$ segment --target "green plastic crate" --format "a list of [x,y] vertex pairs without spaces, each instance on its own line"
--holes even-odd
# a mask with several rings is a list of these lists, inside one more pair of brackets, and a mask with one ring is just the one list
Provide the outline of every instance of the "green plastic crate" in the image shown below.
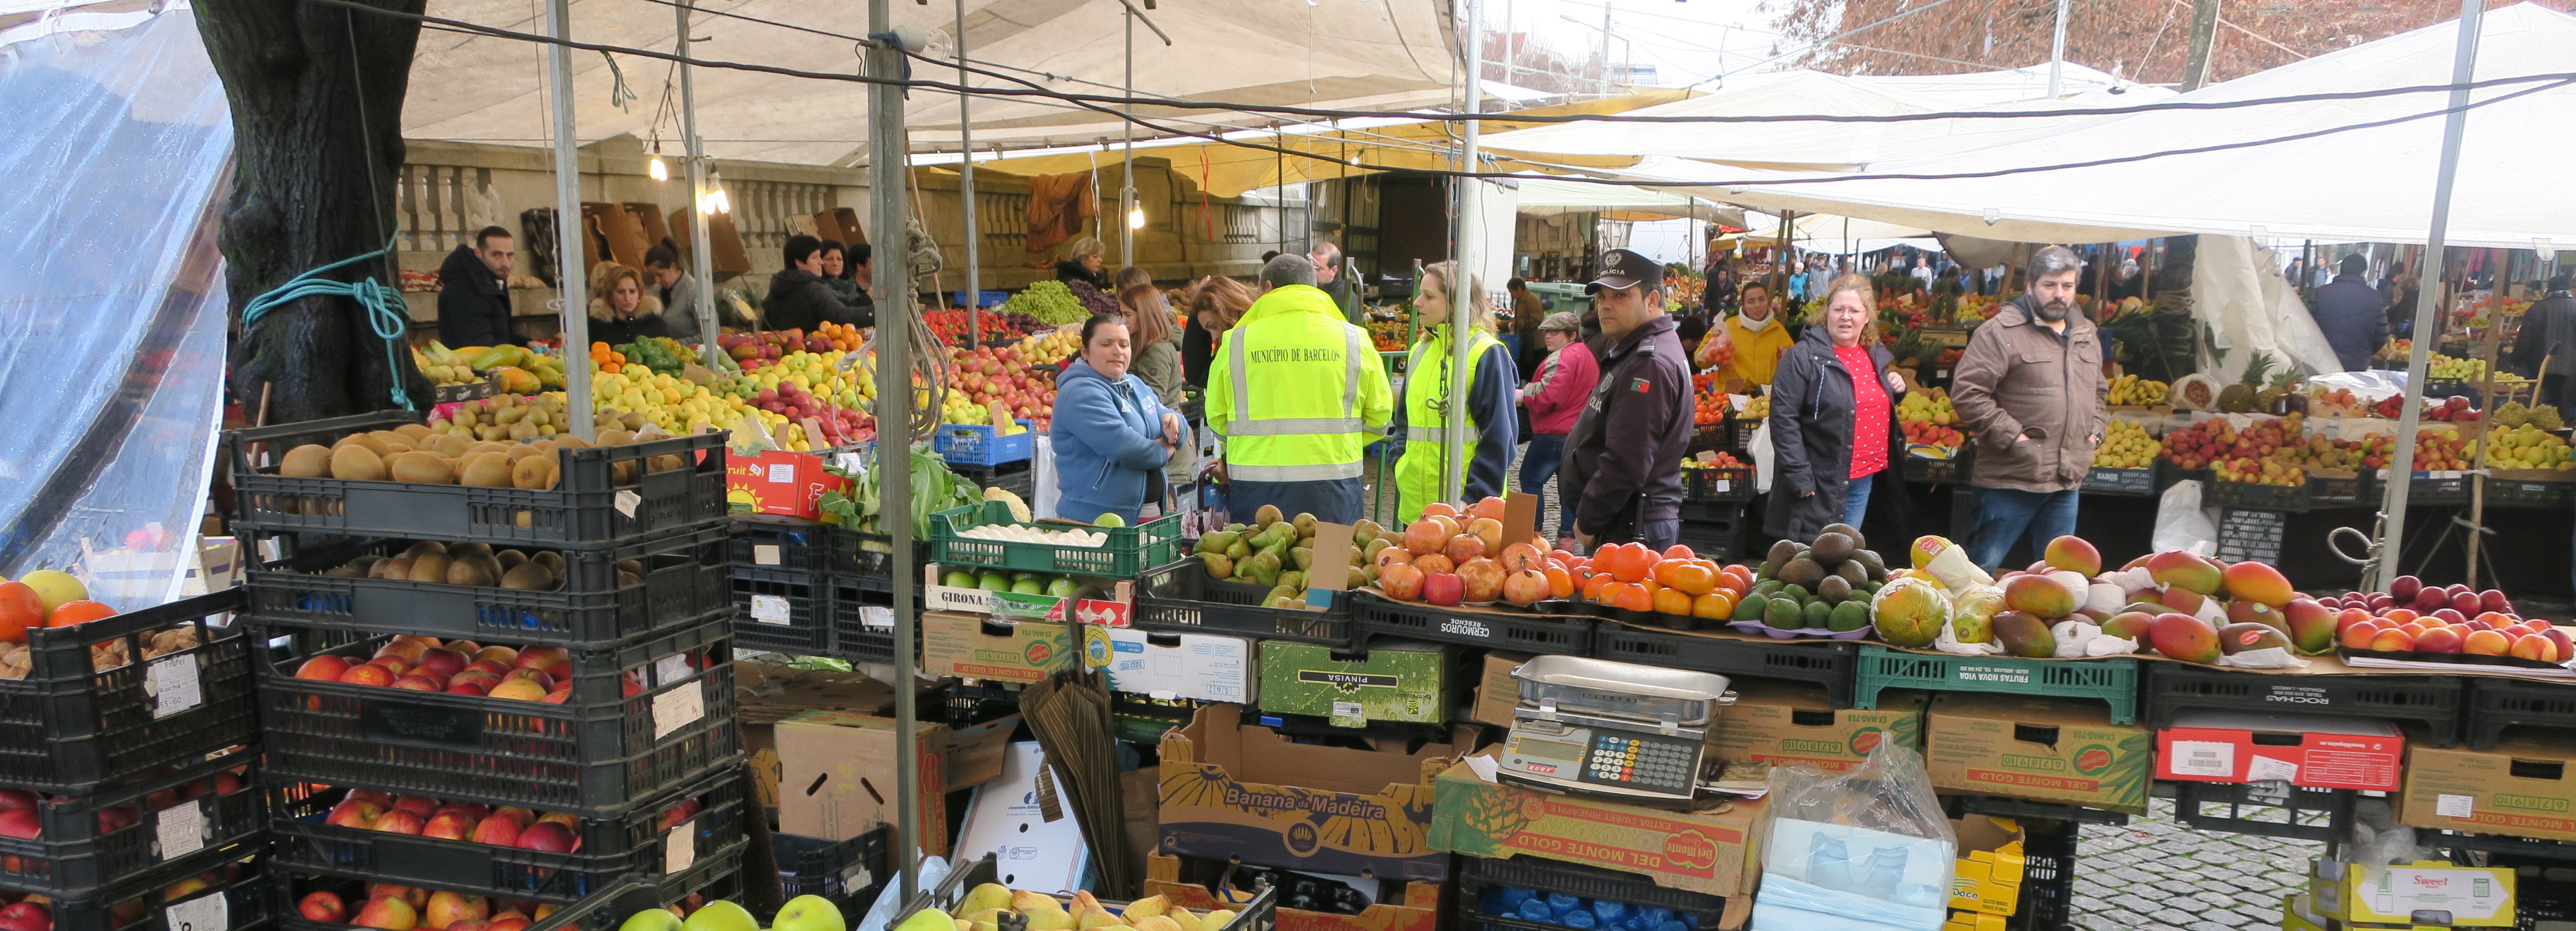
[[2137,659],[2042,660],[1997,656],[1974,657],[1903,652],[1876,645],[1861,646],[1854,698],[1854,708],[1875,709],[1877,693],[1886,688],[1990,692],[2058,697],[2100,698],[2109,704],[2112,724],[2135,724],[2139,684]]
[[[989,501],[932,514],[930,534],[934,560],[942,564],[969,564],[1027,571],[1124,578],[1134,578],[1153,568],[1180,559],[1180,515],[1173,513],[1134,527],[1100,529],[1110,538],[1100,547],[1064,546],[968,538],[961,532],[982,525],[1015,523],[1009,508],[1002,502]],[[1077,525],[1030,525],[1043,529],[1068,529]]]

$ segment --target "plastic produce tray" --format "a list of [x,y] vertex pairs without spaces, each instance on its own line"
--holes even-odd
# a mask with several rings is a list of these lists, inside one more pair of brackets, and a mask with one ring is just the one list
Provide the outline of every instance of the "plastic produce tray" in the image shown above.
[[1034,443],[1029,420],[1014,420],[1021,428],[1021,432],[997,437],[993,426],[973,424],[942,424],[935,430],[933,449],[949,463],[974,466],[993,466],[1003,463],[1029,460],[1033,455]]
[[716,615],[691,628],[607,648],[570,651],[573,687],[564,704],[402,690],[293,677],[306,658],[326,651],[363,663],[388,638],[280,625],[260,632],[286,641],[258,671],[268,772],[287,778],[577,814],[605,814],[694,779],[737,754],[729,616]]
[[2307,485],[2285,486],[2216,480],[2204,483],[2204,505],[2236,509],[2274,511],[2285,513],[2303,513],[2311,507]]
[[[562,476],[556,488],[547,490],[289,477],[250,462],[249,445],[266,441],[270,457],[282,457],[289,443],[319,439],[327,443],[343,435],[421,422],[415,414],[377,413],[225,432],[231,452],[239,529],[279,532],[324,531],[345,535],[590,547],[634,542],[722,520],[727,516],[724,435],[714,432],[614,447],[558,450]],[[684,468],[655,472],[643,472],[646,459],[663,455],[682,456]],[[613,465],[632,464],[641,474],[625,487],[613,483]]]
[[833,656],[836,640],[833,588],[829,576],[804,570],[767,570],[738,566],[733,573],[733,633],[738,647],[748,650],[762,650],[791,655]]
[[2471,750],[2492,751],[2508,726],[2527,726],[2576,731],[2576,683],[2560,683],[2486,676],[2464,677],[2466,681],[2466,741]]
[[2193,708],[2238,711],[2316,713],[2410,721],[2427,728],[2424,742],[2437,748],[2457,745],[2463,677],[2443,675],[2279,675],[2173,663],[2148,663],[2144,686],[2147,725],[2155,730],[2172,726],[2175,711]]
[[863,915],[892,879],[894,867],[890,853],[892,828],[883,825],[854,838],[838,841],[773,832],[770,836],[781,885],[782,900],[814,894],[834,902],[844,916]]
[[[223,616],[242,607],[242,593],[236,588],[66,628],[31,629],[27,633],[31,667],[26,679],[0,679],[0,785],[64,794],[89,793],[151,777],[161,765],[254,739],[258,731],[257,706],[252,696],[251,641],[236,628],[220,626]],[[153,632],[184,625],[197,629],[199,646],[147,660],[139,659]],[[132,662],[102,670],[92,670],[92,644],[119,642]]]
[[[629,806],[624,812],[579,821],[577,853],[556,853],[326,824],[327,813],[347,795],[345,789],[320,789],[304,783],[275,780],[266,789],[276,862],[287,869],[357,877],[403,885],[436,886],[501,898],[564,904],[616,887],[628,876],[660,881],[678,864],[685,873],[703,858],[740,848],[744,842],[742,812],[745,796],[740,765],[727,765],[677,790]],[[677,824],[665,825],[666,811],[694,798],[702,808]]]
[[1998,656],[1970,657],[1903,652],[1872,644],[1860,644],[1854,707],[1875,708],[1878,692],[1889,687],[1949,691],[1972,691],[2103,699],[2109,704],[2111,722],[2123,725],[2135,723],[2139,662],[2133,659],[2041,660]]
[[[51,896],[52,931],[250,931],[271,926],[272,891],[260,844],[250,843],[210,849],[166,864],[146,874],[106,888],[69,896]],[[178,883],[212,874],[206,886],[170,894]],[[338,931],[354,931],[348,926],[332,926]],[[120,905],[129,914],[117,916]]]
[[[292,620],[383,633],[564,645],[615,641],[680,626],[727,605],[727,528],[717,524],[652,540],[600,549],[562,549],[566,580],[559,591],[530,591],[484,586],[324,576],[317,573],[362,554],[396,555],[409,545],[399,540],[339,543],[308,548],[282,563],[252,568],[247,577],[252,613],[264,620]],[[617,564],[628,559],[644,564],[642,583],[620,588]]]
[[1255,584],[1219,581],[1209,578],[1200,560],[1189,558],[1147,572],[1137,590],[1131,626],[1162,632],[1222,634],[1348,648],[1354,644],[1353,603],[1359,596],[1343,592],[1328,610],[1261,608],[1269,589]]
[[1542,655],[1589,655],[1598,621],[1594,618],[1499,611],[1462,612],[1424,603],[1399,602],[1362,591],[1351,596],[1353,618],[1361,643],[1354,648],[1365,648],[1365,639],[1379,637],[1489,647]]
[[2351,790],[2304,787],[2286,783],[2248,784],[2175,781],[2175,806],[2179,819],[2195,829],[2314,841],[2333,841],[2349,836],[2357,793]]
[[[1461,856],[1457,875],[1460,931],[1558,931],[1572,927],[1547,906],[1549,897],[1558,896],[1623,905],[1629,910],[1661,910],[1694,931],[1714,931],[1722,925],[1727,899],[1718,896],[1663,888],[1646,876],[1531,856],[1501,859]],[[1535,900],[1549,918],[1523,917],[1521,899]],[[1647,924],[1650,931],[1661,923]],[[1606,921],[1600,927],[1616,927]]]
[[1836,708],[1852,708],[1857,670],[1855,644],[1839,641],[1765,641],[1711,637],[1602,621],[1596,632],[1592,654],[1596,658],[1720,674],[1818,683],[1826,688],[1829,702]]
[[[1131,527],[1096,529],[1107,536],[1107,542],[1098,547],[981,539],[962,536],[963,531],[982,525],[1014,523],[1010,511],[1003,502],[985,501],[978,507],[965,507],[933,513],[928,531],[935,561],[945,564],[993,566],[1017,570],[1124,578],[1135,578],[1147,569],[1176,561],[1180,555],[1180,514],[1174,513]],[[1052,525],[1042,525],[1047,529],[1069,529]]]
[[[257,750],[243,746],[212,760],[201,760],[112,792],[75,796],[39,796],[33,807],[40,830],[37,840],[0,837],[0,887],[56,895],[78,895],[142,878],[201,852],[252,840],[265,826],[259,815],[258,797],[244,774],[228,772],[256,762]],[[109,819],[121,814],[122,820],[112,824]]]

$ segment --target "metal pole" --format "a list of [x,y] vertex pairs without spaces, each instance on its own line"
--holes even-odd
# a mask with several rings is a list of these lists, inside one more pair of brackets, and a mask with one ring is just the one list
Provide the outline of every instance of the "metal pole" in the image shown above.
[[[1448,286],[1450,305],[1448,324],[1451,358],[1445,438],[1441,448],[1443,501],[1463,501],[1466,470],[1464,445],[1468,423],[1467,399],[1470,395],[1476,360],[1470,357],[1471,307],[1476,296],[1474,265],[1482,250],[1481,179],[1459,176],[1456,250]],[[1466,21],[1464,113],[1472,117],[1481,111],[1481,59],[1479,8],[1476,0],[1462,0]],[[1462,124],[1459,171],[1472,173],[1477,170],[1480,121],[1469,119]]]
[[680,0],[674,7],[678,33],[676,49],[684,60],[678,67],[681,96],[682,132],[692,196],[688,213],[691,235],[691,272],[698,282],[693,311],[699,322],[702,345],[701,359],[710,370],[721,370],[723,363],[717,360],[719,328],[714,304],[710,231],[705,207],[708,176],[701,140],[694,123],[693,67],[686,63],[691,32],[692,0]]
[[[1132,212],[1134,208],[1135,188],[1132,175],[1133,163],[1133,120],[1121,120],[1124,143],[1121,166],[1122,180],[1119,214],[1122,265],[1134,266]],[[1124,60],[1123,95],[1132,99],[1134,95],[1133,76],[1135,10],[1126,6],[1122,15],[1124,38]],[[1132,103],[1122,104],[1122,111],[1132,117]]]
[[2195,0],[2189,45],[2181,89],[2186,92],[2196,89],[2208,83],[2212,69],[2214,43],[2219,23],[2219,0]]
[[[977,223],[978,209],[969,108],[971,96],[961,90],[959,95],[962,211],[964,228],[964,257],[969,321],[970,347],[981,345],[980,322],[980,265]],[[963,0],[956,0],[954,44],[958,63],[958,82],[961,88],[968,85],[966,34]]]
[[1601,89],[1605,97],[1613,94],[1609,78],[1609,54],[1612,23],[1612,10],[1609,3],[1605,0],[1600,51]]
[[2435,324],[2452,198],[2470,97],[2466,85],[2473,78],[2484,0],[2463,0],[2452,81],[2455,86],[2450,95],[2423,267],[2429,278],[2419,290],[2408,363],[2408,379],[2397,439],[2389,467],[2378,578],[2381,583],[2398,576],[2423,387],[2431,344],[2439,332]]
[[572,433],[587,443],[596,437],[588,349],[586,280],[589,266],[584,260],[580,186],[580,157],[576,135],[570,47],[561,43],[569,38],[569,0],[548,0],[547,31],[557,42],[548,49],[557,206],[559,312],[567,396],[566,407]]
[[2052,45],[2052,55],[2048,75],[2048,96],[2053,99],[2058,98],[2062,90],[2062,66],[2064,62],[2068,28],[2068,14],[2071,0],[2055,0],[2055,21]]
[[[912,538],[909,473],[912,411],[916,403],[909,357],[914,308],[907,249],[906,173],[908,169],[903,85],[889,82],[869,88],[869,165],[872,223],[885,247],[875,251],[872,287],[876,308],[878,464],[884,501],[881,526],[897,544],[891,561],[894,640],[900,894],[908,900],[916,890],[922,812],[918,805],[919,751],[915,737],[917,724],[914,589]],[[869,73],[883,79],[901,80],[905,67],[902,50],[889,39],[873,40],[866,54]],[[869,36],[889,36],[893,31],[888,0],[869,0]]]

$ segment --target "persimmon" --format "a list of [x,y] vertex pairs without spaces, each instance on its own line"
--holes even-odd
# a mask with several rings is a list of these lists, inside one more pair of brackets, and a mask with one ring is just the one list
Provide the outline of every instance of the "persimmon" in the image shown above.
[[1686,616],[1690,614],[1693,603],[1691,596],[1676,588],[1665,588],[1655,593],[1653,600],[1653,610],[1660,613]]
[[1560,599],[1569,597],[1576,591],[1576,583],[1570,572],[1560,566],[1552,566],[1542,571],[1548,581],[1550,597]]
[[1607,604],[1610,600],[1609,591],[1618,582],[1615,578],[1605,573],[1591,576],[1582,583],[1582,597],[1588,601]]
[[1698,618],[1709,619],[1728,619],[1734,610],[1735,601],[1731,596],[1722,592],[1714,592],[1698,596],[1692,602],[1691,615]]
[[1710,594],[1717,590],[1719,577],[1715,571],[1697,562],[1681,561],[1669,561],[1658,569],[1658,578],[1665,584],[1694,597]]
[[1676,544],[1665,549],[1661,555],[1667,559],[1678,559],[1687,560],[1695,558],[1696,554],[1689,546],[1682,544]]
[[1616,608],[1638,611],[1652,611],[1655,603],[1653,596],[1642,584],[1628,583],[1615,587],[1611,603]]
[[19,581],[0,582],[0,642],[20,643],[26,641],[28,628],[46,626],[46,615],[41,596],[31,587]]
[[107,605],[93,600],[75,600],[58,605],[46,622],[48,627],[65,627],[113,616],[118,612]]

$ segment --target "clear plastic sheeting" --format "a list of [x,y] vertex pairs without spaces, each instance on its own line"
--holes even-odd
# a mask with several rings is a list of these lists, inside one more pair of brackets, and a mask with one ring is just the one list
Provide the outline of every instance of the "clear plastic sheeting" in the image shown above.
[[232,132],[225,100],[191,16],[182,8],[115,31],[12,32],[0,55],[0,175],[15,193],[0,203],[0,350],[0,435],[8,436],[8,454],[0,457],[0,573],[13,578],[40,567],[67,570],[86,581],[93,598],[125,611],[172,600],[196,558],[196,520],[203,511],[220,407],[226,348],[226,308],[213,230],[229,164]]

